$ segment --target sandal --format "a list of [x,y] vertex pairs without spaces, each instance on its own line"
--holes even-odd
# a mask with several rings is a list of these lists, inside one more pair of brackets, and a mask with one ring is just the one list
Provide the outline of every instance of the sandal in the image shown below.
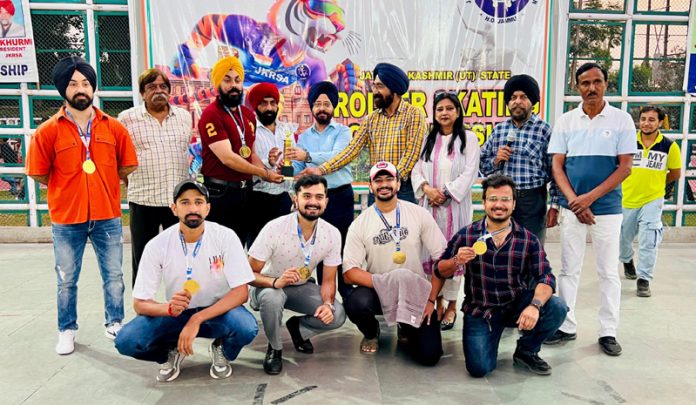
[[453,328],[457,318],[457,314],[455,310],[454,313],[453,311],[454,315],[452,319],[451,322],[447,320],[447,314],[453,312],[448,312],[446,311],[442,321],[441,324],[441,330],[449,330]]
[[363,353],[367,353],[369,354],[376,353],[379,347],[379,336],[376,337],[372,339],[363,338],[360,344],[360,351]]

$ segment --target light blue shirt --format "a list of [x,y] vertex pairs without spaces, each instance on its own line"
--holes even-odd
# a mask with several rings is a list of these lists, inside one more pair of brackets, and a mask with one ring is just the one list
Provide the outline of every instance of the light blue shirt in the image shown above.
[[[293,164],[296,174],[308,167],[317,167],[330,160],[346,147],[347,147],[352,137],[350,129],[346,126],[340,123],[336,123],[332,120],[323,132],[318,132],[314,125],[300,134],[297,144],[297,146],[306,150],[310,153],[312,163],[293,161]],[[338,170],[325,176],[329,189],[335,188],[352,183],[353,180],[349,164]]]

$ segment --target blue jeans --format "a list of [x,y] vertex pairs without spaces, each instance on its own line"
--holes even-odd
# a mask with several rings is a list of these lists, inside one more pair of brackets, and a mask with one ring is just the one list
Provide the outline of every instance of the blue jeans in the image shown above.
[[[124,326],[115,339],[116,349],[123,355],[146,361],[152,361],[161,364],[167,361],[168,351],[177,347],[179,335],[190,318],[197,312],[202,311],[205,307],[186,310],[177,317],[164,316],[160,317],[138,316]],[[202,323],[197,337],[210,338],[214,339],[221,338],[223,342],[223,352],[226,358],[231,361],[236,359],[242,348],[253,341],[258,333],[258,324],[253,315],[243,306],[239,306],[223,314]]]
[[105,312],[105,326],[124,320],[124,286],[122,270],[122,231],[121,218],[114,219],[90,221],[84,223],[64,225],[54,223],[52,227],[57,285],[58,329],[62,331],[70,329],[78,329],[77,318],[77,285],[81,269],[84,250],[88,237],[92,244],[97,258],[103,284],[103,288]]
[[[467,370],[472,377],[483,377],[495,369],[497,365],[498,348],[502,333],[505,327],[517,327],[516,322],[521,312],[530,304],[533,297],[533,291],[529,290],[524,293],[510,306],[506,309],[501,309],[493,312],[491,319],[487,320],[483,318],[465,314],[463,333],[463,345]],[[556,296],[552,296],[541,309],[539,318],[535,327],[530,331],[523,331],[517,342],[517,350],[530,354],[538,353],[543,342],[557,331],[565,319],[568,309],[564,301]]]
[[637,234],[639,241],[639,249],[638,262],[636,266],[636,273],[640,279],[652,281],[657,257],[657,249],[662,239],[663,229],[662,218],[663,198],[661,197],[644,205],[643,207],[635,209],[623,208],[623,221],[621,226],[620,259],[621,263],[627,263],[631,261],[634,253],[632,244]]

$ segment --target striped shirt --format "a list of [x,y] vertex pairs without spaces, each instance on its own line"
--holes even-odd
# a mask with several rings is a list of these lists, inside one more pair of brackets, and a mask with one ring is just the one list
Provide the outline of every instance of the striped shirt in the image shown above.
[[[620,155],[635,155],[637,150],[635,125],[630,114],[614,107],[605,101],[604,109],[592,119],[584,112],[581,102],[576,109],[566,112],[556,120],[552,137],[549,143],[548,154],[566,154],[564,170],[575,193],[581,195],[590,192],[601,184],[618,169]],[[621,183],[617,187],[595,201],[590,207],[593,215],[613,215],[622,213],[622,198]],[[560,206],[569,209],[568,202],[564,195],[560,197]]]
[[190,113],[183,109],[170,105],[169,113],[162,123],[148,113],[144,104],[126,110],[119,114],[118,119],[127,129],[135,146],[139,164],[138,169],[128,176],[128,201],[145,206],[170,206],[174,188],[179,182],[188,177],[188,154],[187,150],[192,136],[192,118]]
[[[257,120],[256,129],[256,140],[254,144],[254,149],[266,168],[273,170],[282,165],[283,156],[274,168],[269,165],[268,157],[269,151],[276,146],[282,152],[284,148],[284,142],[287,132],[295,133],[290,125],[281,121],[276,121],[275,133],[270,130]],[[291,181],[286,180],[279,184],[263,181],[261,178],[254,176],[254,191],[263,192],[268,194],[277,195],[290,191],[291,187]],[[291,135],[292,146],[295,146],[295,137]]]
[[[488,251],[464,265],[464,288],[465,296],[462,311],[469,315],[490,319],[494,310],[506,309],[526,290],[530,290],[538,283],[546,284],[555,290],[556,281],[542,245],[536,236],[511,219],[512,229],[501,246],[497,249],[491,237],[486,240]],[[484,219],[475,222],[461,229],[450,241],[440,260],[446,260],[454,257],[460,247],[470,247],[483,235],[487,233]]]
[[394,114],[388,118],[384,109],[377,109],[367,116],[353,136],[349,145],[332,159],[320,166],[321,171],[325,174],[337,171],[355,159],[366,145],[369,149],[370,159],[370,167],[379,161],[388,161],[395,165],[403,179],[409,178],[411,171],[417,162],[423,140],[428,130],[426,118],[422,110],[409,104],[402,99]]
[[480,164],[480,170],[483,175],[488,176],[499,171],[499,167],[494,163],[498,149],[506,145],[508,134],[513,131],[515,138],[510,146],[514,152],[505,166],[504,173],[512,178],[516,184],[517,189],[524,190],[538,188],[550,183],[550,194],[552,203],[557,203],[561,194],[553,181],[551,156],[547,152],[552,131],[550,125],[533,113],[530,118],[520,127],[516,127],[511,118],[495,126],[490,136],[481,149]]

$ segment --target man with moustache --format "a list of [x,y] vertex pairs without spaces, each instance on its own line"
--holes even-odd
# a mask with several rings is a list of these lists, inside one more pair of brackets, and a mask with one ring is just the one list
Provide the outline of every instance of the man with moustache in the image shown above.
[[283,176],[266,167],[254,150],[256,119],[253,112],[241,104],[243,91],[244,70],[240,61],[235,56],[228,56],[217,61],[211,71],[211,83],[218,91],[218,97],[203,112],[198,124],[202,147],[202,173],[204,177],[204,183],[210,191],[211,212],[208,219],[233,229],[243,243],[247,243],[252,223],[258,219],[252,213],[252,176],[257,176],[268,182],[279,183],[283,182]]
[[128,177],[128,193],[132,255],[132,283],[135,283],[140,259],[146,243],[159,233],[160,226],[163,230],[178,222],[168,205],[174,188],[177,184],[188,177],[188,158],[187,149],[192,136],[192,118],[189,112],[181,108],[169,104],[171,85],[165,73],[155,68],[143,71],[138,80],[140,93],[144,103],[124,111],[117,118],[127,128],[135,146],[140,164],[137,170]]
[[486,215],[484,219],[475,222],[463,228],[450,240],[447,249],[435,266],[434,277],[451,278],[457,273],[464,275],[465,282],[463,311],[465,315],[463,334],[463,344],[467,371],[474,377],[483,377],[496,368],[499,342],[505,327],[517,327],[521,333],[513,358],[514,363],[539,375],[551,375],[551,367],[538,356],[542,343],[555,332],[564,320],[567,310],[565,303],[553,294],[555,287],[555,279],[542,244],[536,236],[512,218],[516,203],[516,185],[509,176],[493,175],[483,181],[483,203]]
[[[504,100],[511,114],[510,118],[496,125],[481,150],[480,169],[485,176],[498,172],[510,176],[516,184],[516,200],[515,209],[512,215],[516,222],[536,235],[543,244],[545,238],[546,228],[556,226],[558,222],[558,191],[552,177],[551,156],[547,153],[552,127],[533,113],[533,107],[539,102],[540,96],[539,86],[534,78],[525,74],[512,76],[504,85]],[[551,207],[547,214],[547,183],[550,183]]]
[[119,333],[124,316],[122,260],[122,242],[120,182],[136,169],[138,163],[135,149],[126,129],[116,120],[92,105],[97,79],[96,71],[83,58],[72,56],[60,60],[53,69],[53,83],[66,102],[59,112],[41,125],[33,135],[28,153],[26,171],[35,181],[48,185],[47,200],[51,219],[57,281],[58,331],[57,353],[64,355],[73,353],[77,322],[77,288],[86,241],[90,240],[95,251],[103,283],[106,337],[112,339]]
[[[314,120],[314,125],[300,134],[297,147],[292,149],[288,155],[293,161],[293,165],[296,173],[302,172],[305,168],[319,166],[333,158],[349,144],[351,139],[351,132],[348,127],[333,120],[334,109],[338,102],[338,88],[331,82],[324,81],[313,84],[308,92],[308,99]],[[329,201],[323,214],[322,218],[337,228],[340,232],[342,241],[341,252],[345,243],[348,229],[354,218],[354,196],[352,186],[353,179],[349,163],[338,170],[325,176],[328,186],[327,196]],[[338,290],[341,296],[345,300],[352,290],[352,286],[346,284],[342,276],[342,266],[338,268]],[[321,264],[318,268],[318,274],[321,274]],[[324,277],[319,276],[320,280]]]
[[[276,85],[269,83],[259,83],[252,87],[247,96],[248,102],[256,114],[256,139],[254,145],[254,150],[263,163],[265,168],[275,172],[282,164],[284,144],[287,135],[290,134],[291,140],[294,146],[294,134],[289,124],[277,121],[279,106],[280,95]],[[291,186],[291,182],[286,180],[278,184],[263,181],[255,177],[252,198],[252,202],[256,215],[251,227],[248,245],[251,246],[263,226],[270,221],[290,212],[292,203],[289,193]]]
[[[411,105],[401,98],[408,91],[409,79],[405,72],[396,66],[388,63],[378,63],[374,70],[372,88],[376,110],[369,114],[355,133],[348,146],[335,156],[317,167],[310,167],[304,170],[303,174],[329,174],[337,171],[355,159],[366,145],[369,147],[370,164],[373,165],[380,161],[386,161],[395,165],[402,178],[398,198],[415,204],[417,202],[411,183],[410,174],[418,159],[424,137],[428,130],[426,118],[422,110]],[[370,194],[370,202],[375,198]]]
[[[637,152],[633,160],[632,172],[622,184],[623,192],[623,218],[621,227],[620,260],[623,264],[625,277],[629,279],[637,279],[636,294],[640,297],[650,297],[651,293],[649,284],[653,277],[657,256],[657,249],[662,239],[662,212],[666,186],[678,180],[681,174],[681,154],[677,144],[663,135],[660,130],[666,117],[665,111],[658,107],[649,105],[641,107],[639,118],[640,130],[637,135]],[[633,257],[633,240],[637,235],[639,239],[638,266],[634,266]]]
[[630,175],[633,158],[636,152],[636,133],[634,121],[629,114],[610,105],[604,98],[608,75],[606,69],[595,63],[584,63],[575,73],[576,85],[582,99],[580,106],[558,117],[549,145],[548,152],[553,155],[553,176],[562,194],[560,199],[561,211],[561,269],[558,279],[558,295],[567,303],[569,310],[566,320],[552,337],[547,340],[546,344],[555,344],[576,339],[577,322],[575,314],[576,297],[584,258],[587,231],[590,233],[595,251],[601,303],[599,313],[600,326],[598,343],[602,351],[611,356],[621,355],[622,349],[616,338],[619,321],[621,285],[618,273],[620,237],[622,218],[622,202],[621,182]]
[[[336,287],[336,271],[341,262],[340,248],[341,238],[339,231],[320,217],[327,205],[327,181],[319,176],[307,175],[299,178],[294,185],[295,194],[293,199],[298,211],[275,219],[265,225],[249,251],[249,261],[256,278],[251,284],[251,306],[260,311],[263,326],[269,342],[263,366],[266,373],[272,375],[282,372],[282,343],[281,334],[283,310],[288,309],[301,314],[288,319],[286,325],[295,349],[301,353],[310,354],[315,350],[309,339],[318,334],[338,328],[345,322],[345,313],[341,302],[335,301]],[[319,262],[323,262],[323,282],[320,288],[310,277]]]
[[[427,251],[432,260],[438,260],[446,247],[446,241],[437,224],[430,213],[418,205],[396,198],[400,185],[399,173],[394,165],[388,162],[378,162],[370,170],[370,190],[375,196],[375,204],[361,213],[350,226],[344,252],[344,276],[346,283],[358,285],[344,302],[347,316],[358,328],[364,337],[360,344],[360,352],[365,353],[376,353],[379,346],[380,325],[375,315],[383,315],[383,307],[375,288],[375,279],[393,271],[407,269],[423,279],[427,279],[423,269],[422,258],[423,251]],[[435,301],[443,283],[440,278],[434,277],[426,285],[431,284],[422,318],[415,320],[419,327],[404,323],[398,323],[399,339],[407,343],[407,351],[418,363],[428,366],[434,366],[443,354],[439,320],[435,308]],[[407,302],[410,307],[419,303]]]
[[[192,180],[184,180],[174,188],[171,208],[179,223],[168,228],[147,243],[140,264],[140,269],[133,291],[133,306],[137,316],[123,327],[115,342],[117,350],[123,355],[161,364],[155,380],[168,383],[178,377],[183,357],[193,355],[193,343],[196,337],[213,339],[209,347],[211,361],[210,376],[215,379],[228,378],[232,373],[231,361],[236,359],[242,348],[253,340],[258,332],[258,325],[254,317],[243,305],[248,299],[247,283],[254,279],[239,238],[230,229],[205,220],[210,210],[209,193],[205,186]],[[155,298],[162,283],[164,284],[166,302],[157,302]]]

